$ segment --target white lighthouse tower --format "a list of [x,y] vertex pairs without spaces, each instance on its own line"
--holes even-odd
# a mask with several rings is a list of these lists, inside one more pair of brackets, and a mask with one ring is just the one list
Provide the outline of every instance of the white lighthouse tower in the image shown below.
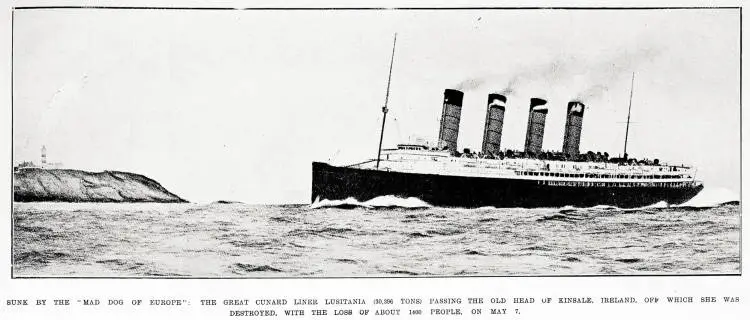
[[41,165],[43,168],[47,166],[47,150],[45,145],[42,145],[41,150]]

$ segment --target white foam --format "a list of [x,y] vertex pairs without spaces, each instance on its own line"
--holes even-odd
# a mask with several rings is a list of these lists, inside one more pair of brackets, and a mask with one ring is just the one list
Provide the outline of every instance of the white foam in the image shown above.
[[[414,197],[404,198],[392,195],[387,195],[378,197],[362,202],[352,197],[347,198],[343,200],[330,200],[317,198],[309,207],[313,209],[327,207],[354,206],[366,208],[389,207],[416,208],[429,208],[434,206],[418,198]],[[692,199],[687,202],[680,205],[671,205],[674,207],[713,207],[727,202],[739,200],[739,196],[731,190],[724,188],[706,188]],[[614,209],[628,211],[666,208],[671,206],[663,200],[654,204],[638,208],[624,209],[609,205],[597,205],[592,207],[582,208],[571,206],[565,206],[559,209],[566,210]],[[468,211],[479,210],[498,209],[491,206],[477,208],[449,208],[455,210],[463,210]],[[542,209],[558,209],[556,208],[532,208],[529,210]],[[521,210],[526,208],[509,208],[507,209]]]
[[415,197],[403,198],[391,195],[385,196],[380,196],[367,201],[363,204],[374,207],[389,207],[394,206],[408,208],[427,208],[432,206],[426,202],[425,202],[420,199]]
[[428,208],[433,206],[416,197],[403,198],[392,195],[388,195],[386,196],[381,196],[362,202],[352,197],[347,198],[343,200],[333,200],[316,198],[316,199],[309,207],[313,209],[326,207],[354,206],[367,208],[388,207],[417,208]]
[[712,207],[733,201],[739,201],[740,197],[734,191],[724,188],[704,188],[700,193],[693,198],[677,207]]
[[668,208],[670,205],[665,201],[660,201],[658,202],[641,208],[643,209],[647,209],[662,208]]
[[484,207],[480,207],[475,210],[496,210],[499,208],[492,206],[482,206]]
[[346,205],[350,206],[354,206],[363,207],[369,208],[370,207],[360,202],[352,197],[342,200],[330,200],[326,199],[320,200],[319,196],[310,206],[311,209],[323,208],[328,207],[338,207]]

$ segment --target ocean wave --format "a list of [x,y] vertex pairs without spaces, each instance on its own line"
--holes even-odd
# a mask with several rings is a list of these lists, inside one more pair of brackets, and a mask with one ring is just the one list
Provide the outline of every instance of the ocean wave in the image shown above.
[[339,263],[352,264],[359,264],[362,262],[357,260],[344,258],[336,258],[331,260]]
[[431,236],[435,235],[442,236],[451,236],[461,234],[467,232],[467,230],[465,229],[446,228],[444,229],[435,229],[427,230],[427,234]]
[[148,271],[144,273],[145,276],[152,277],[187,277],[191,276],[189,274],[185,274],[170,272],[150,271]]
[[13,260],[14,264],[28,264],[45,265],[53,261],[58,261],[72,257],[67,253],[50,250],[44,250],[40,251],[34,250],[20,252],[13,254]]
[[[559,210],[559,213],[567,213],[581,211],[624,211],[628,212],[658,209],[679,208],[689,209],[694,208],[698,209],[714,207],[730,204],[739,204],[739,196],[731,190],[723,188],[705,188],[696,196],[683,204],[675,205],[662,201],[646,206],[635,208],[622,208],[610,205],[598,205],[587,207],[579,207],[571,205],[560,207],[528,208],[519,207],[513,208],[499,208],[492,206],[485,206],[477,208],[455,207],[439,207],[453,211],[468,212],[504,210],[522,211],[527,210]],[[313,209],[334,207],[348,209],[359,208],[375,209],[384,208],[397,208],[410,209],[433,208],[434,206],[416,197],[405,198],[392,195],[387,195],[374,198],[363,202],[351,197],[342,200],[316,199],[309,207]]]
[[[106,207],[91,214],[71,215],[72,204],[17,204],[13,213],[26,219],[15,223],[12,261],[15,274],[26,276],[69,275],[79,277],[121,276],[184,277],[394,277],[455,276],[476,274],[497,276],[569,274],[669,274],[712,273],[739,273],[740,208],[735,204],[693,212],[678,208],[645,210],[645,214],[626,212],[607,206],[579,209],[571,206],[554,209],[505,209],[481,208],[461,213],[438,207],[415,210],[328,209],[310,210],[308,204],[286,206],[274,205],[240,205],[218,209],[200,204],[172,205],[155,204],[151,207],[137,204]],[[53,239],[45,239],[38,234],[62,235]],[[189,208],[202,208],[195,214],[184,214]],[[551,221],[535,222],[546,215]],[[186,231],[191,236],[183,242]]]
[[562,213],[564,214],[555,214],[548,216],[544,216],[536,220],[537,222],[552,221],[556,221],[575,222],[580,221],[585,219],[582,217],[572,216],[568,214]]
[[273,267],[269,265],[257,265],[241,263],[235,263],[230,267],[237,273],[243,273],[266,272],[283,272],[283,270]]
[[269,220],[280,223],[293,223],[296,222],[292,219],[288,217],[282,216],[273,216],[275,217],[270,217]]
[[540,246],[539,245],[535,246],[525,247],[519,250],[526,251],[553,251],[553,249],[547,246],[542,245]]
[[688,201],[675,207],[684,208],[705,208],[716,207],[729,204],[739,204],[741,198],[734,191],[724,188],[713,187],[711,188],[705,188],[694,197]]
[[274,247],[279,245],[279,240],[249,240],[239,239],[230,241],[228,242],[235,247],[244,248],[257,248]]
[[386,196],[381,196],[362,202],[352,197],[342,200],[333,200],[317,198],[310,206],[311,209],[326,208],[330,207],[341,208],[367,208],[371,209],[376,208],[397,208],[414,209],[429,208],[433,206],[415,197],[404,198],[391,195]]
[[643,261],[643,259],[639,258],[617,258],[619,259],[615,259],[615,261],[625,263],[638,263]]
[[517,212],[544,212],[551,213],[553,212],[566,214],[567,213],[573,213],[583,211],[607,211],[622,210],[621,208],[609,205],[597,205],[589,207],[578,207],[570,205],[568,205],[561,207],[535,207],[528,208],[524,207],[500,208],[491,206],[487,206],[476,208],[454,207],[437,207],[439,208],[460,213],[483,212],[489,211],[504,212],[510,211]]
[[720,206],[730,204],[738,204],[739,201],[726,200],[731,199],[731,195],[728,199],[726,196],[722,197],[713,197],[711,196],[700,199],[696,202],[694,201],[699,195],[685,203],[677,205],[670,204],[665,201],[660,201],[656,203],[645,206],[633,208],[625,208],[609,205],[599,205],[588,207],[565,206],[559,209],[559,213],[572,213],[584,211],[591,211],[636,212],[640,212],[652,210],[659,211],[663,209],[671,209],[675,208],[686,209],[702,209]]
[[477,250],[467,249],[466,249],[461,252],[461,253],[465,255],[473,255],[486,256],[487,254]]
[[405,276],[417,276],[422,275],[424,274],[408,270],[396,269],[392,269],[383,271],[387,274]]
[[[641,207],[631,208],[616,208],[615,210],[623,212],[642,212],[656,209],[657,212],[660,209],[669,209],[671,205],[669,204],[665,201],[659,201],[659,202],[649,205]],[[655,211],[650,212],[654,214]]]
[[53,230],[49,228],[40,226],[30,226],[16,225],[15,228],[17,232],[21,232],[40,233],[49,233],[53,232]]
[[327,237],[346,238],[346,234],[356,231],[350,228],[324,227],[324,228],[315,229],[309,228],[299,228],[288,232],[287,235],[297,237],[307,237],[312,236]]
[[430,237],[432,236],[421,232],[413,232],[408,234],[408,236],[412,238],[423,238]]
[[114,258],[109,259],[95,260],[96,263],[106,265],[119,269],[134,270],[139,269],[145,266],[145,264],[140,262],[133,262],[122,259]]

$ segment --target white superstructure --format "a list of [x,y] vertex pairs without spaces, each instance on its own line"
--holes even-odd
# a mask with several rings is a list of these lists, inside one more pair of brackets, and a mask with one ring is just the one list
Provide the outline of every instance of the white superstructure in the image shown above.
[[[424,146],[412,145],[399,145],[398,149],[383,149],[380,164],[380,170],[394,171],[398,172],[455,176],[533,180],[540,184],[568,186],[602,186],[625,187],[650,186],[671,187],[682,187],[700,183],[695,180],[696,170],[688,167],[663,164],[630,164],[611,162],[590,162],[547,160],[520,158],[490,159],[463,155],[456,157],[445,151],[432,150]],[[350,166],[365,169],[375,169],[375,162],[374,160]]]

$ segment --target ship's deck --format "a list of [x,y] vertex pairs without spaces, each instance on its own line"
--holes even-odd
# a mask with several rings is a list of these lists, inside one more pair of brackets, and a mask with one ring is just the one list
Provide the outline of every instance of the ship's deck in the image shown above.
[[[444,151],[391,149],[384,150],[379,166],[379,170],[413,173],[455,176],[498,178],[507,178],[539,181],[544,184],[551,185],[589,186],[601,184],[626,187],[651,185],[656,184],[662,186],[681,186],[695,183],[695,170],[686,166],[630,164],[607,162],[582,162],[520,158],[492,159],[461,157],[455,157]],[[349,167],[364,169],[375,169],[376,161],[372,160]]]

